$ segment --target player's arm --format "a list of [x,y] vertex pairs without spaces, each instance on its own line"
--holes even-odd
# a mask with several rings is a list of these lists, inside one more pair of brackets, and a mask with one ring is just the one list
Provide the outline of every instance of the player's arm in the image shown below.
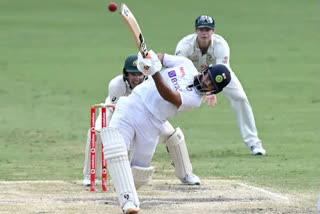
[[164,80],[163,79],[159,72],[157,72],[153,75],[152,76],[153,78],[157,89],[162,98],[167,101],[171,103],[177,107],[178,108],[181,106],[182,102],[181,96],[179,92],[171,90]]
[[216,58],[216,64],[222,64],[229,65],[230,51],[230,50],[229,46],[225,40],[223,40],[217,45],[214,51],[214,54]]
[[[108,96],[110,101],[110,105],[111,104],[117,105],[116,104],[121,96],[125,96],[126,90],[126,85],[122,78],[124,77],[121,74],[110,81],[108,88]],[[107,99],[106,100],[107,102]]]
[[177,45],[176,47],[175,54],[177,56],[182,56],[187,57],[191,54],[189,54],[189,49],[190,51],[192,47],[190,46],[191,45],[185,42],[185,38],[181,40],[180,40]]
[[[121,96],[125,96],[126,88],[125,82],[124,82],[122,78],[123,78],[122,75],[119,75],[111,80],[109,83],[108,88],[108,95],[105,100],[105,104],[111,104],[116,105],[118,101]],[[111,120],[114,110],[114,108],[107,108],[107,120],[108,122]]]
[[[150,58],[144,59],[140,53],[138,53],[138,58],[137,65],[138,69],[146,75],[151,75],[155,83],[157,89],[161,97],[165,100],[171,103],[177,107],[178,108],[181,106],[182,102],[181,96],[179,92],[171,90],[171,89],[166,83],[158,71],[160,71],[162,67],[163,63],[166,67],[166,64],[165,55],[160,53],[157,55],[151,50],[150,49],[149,54]],[[181,57],[177,57],[178,59]]]
[[[167,101],[171,103],[177,107],[178,108],[181,106],[182,102],[180,93],[177,91],[173,91],[166,83],[163,79],[159,72],[157,72],[151,77],[153,78],[156,85],[158,91],[162,98]],[[164,66],[168,66],[164,60],[164,54],[160,53],[158,53],[157,56],[160,61]]]

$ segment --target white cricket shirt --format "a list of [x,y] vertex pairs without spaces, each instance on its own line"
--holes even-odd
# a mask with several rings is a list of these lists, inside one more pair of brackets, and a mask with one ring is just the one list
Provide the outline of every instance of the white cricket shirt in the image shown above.
[[230,49],[228,43],[221,36],[214,33],[212,34],[211,43],[206,53],[202,53],[200,49],[197,46],[196,40],[197,36],[196,34],[191,34],[181,39],[177,45],[175,55],[182,56],[186,57],[191,60],[199,72],[206,67],[211,64],[213,65],[218,64],[224,64],[229,66],[230,53]]
[[135,88],[132,93],[140,97],[144,105],[154,117],[156,117],[159,121],[164,122],[170,119],[180,112],[187,111],[199,107],[201,103],[201,96],[195,92],[194,88],[186,88],[193,83],[194,79],[198,72],[190,60],[184,57],[176,56],[165,54],[163,61],[163,66],[167,68],[159,72],[162,77],[169,87],[173,90],[179,92],[181,96],[182,102],[181,106],[178,109],[176,106],[162,98],[157,89],[153,78],[150,78],[146,81]]
[[123,80],[123,75],[118,75],[110,81],[108,89],[108,96],[106,99],[106,103],[111,104],[116,104],[118,100],[121,96],[127,96],[132,93],[131,92],[130,86]]

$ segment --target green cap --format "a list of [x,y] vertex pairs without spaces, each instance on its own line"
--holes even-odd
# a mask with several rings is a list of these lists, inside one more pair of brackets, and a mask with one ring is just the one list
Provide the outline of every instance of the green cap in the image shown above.
[[215,22],[213,18],[207,15],[202,15],[198,17],[195,21],[195,28],[207,28],[214,29],[215,27]]
[[124,66],[124,70],[129,73],[133,73],[140,72],[137,67],[137,55],[135,54],[131,54],[133,55],[130,55],[126,58]]

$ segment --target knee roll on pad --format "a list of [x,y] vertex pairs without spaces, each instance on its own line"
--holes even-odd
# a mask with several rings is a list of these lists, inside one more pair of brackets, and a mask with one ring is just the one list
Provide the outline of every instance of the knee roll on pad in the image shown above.
[[100,134],[103,143],[104,149],[103,148],[104,154],[104,158],[107,160],[115,157],[122,156],[127,156],[127,150],[123,138],[119,132],[116,129],[112,128],[103,128]]
[[132,166],[131,168],[133,176],[135,186],[137,190],[144,185],[148,184],[152,179],[152,176],[154,171],[154,167],[146,167]]
[[111,147],[111,145],[104,147],[103,152],[104,150],[104,156],[105,160],[106,160],[121,156],[127,156],[127,150],[125,145],[123,144],[115,144],[117,145],[112,145]]
[[159,136],[159,142],[165,143],[166,139],[167,141],[169,137],[175,132],[175,128],[171,125],[169,121],[166,121],[162,126],[161,132]]
[[176,176],[180,179],[184,179],[187,173],[192,172],[192,166],[190,161],[188,152],[187,147],[185,141],[184,135],[180,128],[178,127],[177,126],[176,130],[173,135],[170,136],[166,142],[165,141],[170,156],[174,164]]
[[104,147],[107,147],[109,145],[122,144],[126,145],[125,144],[124,140],[122,136],[117,129],[108,127],[104,128],[103,128],[100,134]]

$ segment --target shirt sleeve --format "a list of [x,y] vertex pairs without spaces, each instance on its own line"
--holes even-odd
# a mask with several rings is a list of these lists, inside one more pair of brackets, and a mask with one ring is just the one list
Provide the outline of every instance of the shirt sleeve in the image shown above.
[[178,66],[184,63],[186,63],[186,61],[190,61],[186,58],[181,56],[177,56],[166,54],[164,54],[163,63],[164,66],[168,68]]
[[189,45],[184,42],[184,39],[183,39],[179,41],[176,47],[175,54],[177,56],[181,56],[188,57],[188,55]]
[[109,84],[109,88],[108,92],[109,92],[108,96],[110,100],[110,103],[115,105],[118,101],[121,96],[125,96],[126,90],[126,85],[124,81],[119,76],[111,80]]
[[197,108],[201,105],[201,99],[203,98],[194,91],[189,91],[183,90],[185,91],[178,91],[180,94],[182,102],[181,106],[178,108],[178,112],[183,112],[191,110]]
[[230,54],[230,50],[229,46],[225,40],[224,40],[220,42],[215,49],[216,64],[224,64],[228,65],[229,63]]
[[183,40],[179,41],[181,42],[178,42],[175,53],[176,56],[186,56],[186,48],[183,42]]

